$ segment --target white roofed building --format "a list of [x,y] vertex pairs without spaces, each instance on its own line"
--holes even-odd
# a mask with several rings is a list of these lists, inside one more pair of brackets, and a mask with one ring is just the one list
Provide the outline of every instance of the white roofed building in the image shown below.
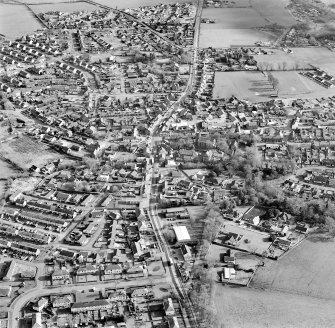
[[173,229],[175,233],[177,241],[183,243],[183,242],[187,242],[191,240],[189,233],[186,226],[173,226]]

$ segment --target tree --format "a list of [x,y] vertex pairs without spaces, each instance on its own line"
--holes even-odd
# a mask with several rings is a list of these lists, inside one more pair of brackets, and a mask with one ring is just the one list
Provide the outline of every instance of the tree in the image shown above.
[[221,221],[220,223],[221,216],[217,209],[211,208],[208,212],[205,219],[205,225],[203,235],[204,235],[204,239],[211,243],[217,234],[218,232],[219,227],[221,223]]
[[163,232],[166,239],[170,244],[174,244],[176,241],[176,236],[174,232],[170,229],[165,229],[164,232]]

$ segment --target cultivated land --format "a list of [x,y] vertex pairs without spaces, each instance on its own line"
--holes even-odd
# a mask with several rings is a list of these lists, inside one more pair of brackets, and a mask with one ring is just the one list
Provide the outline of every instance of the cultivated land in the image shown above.
[[327,328],[332,327],[335,320],[334,301],[325,300],[309,297],[272,291],[267,291],[248,288],[241,288],[225,287],[220,285],[216,287],[214,299],[223,327],[228,328],[261,328],[265,327],[278,328]]
[[320,236],[311,236],[288,254],[277,261],[267,263],[266,266],[259,268],[253,280],[252,285],[258,288],[276,290],[291,293],[300,294],[325,299],[331,299],[335,300],[335,278],[333,273],[335,268],[335,264],[333,260],[335,253],[335,244],[334,240],[325,240]]

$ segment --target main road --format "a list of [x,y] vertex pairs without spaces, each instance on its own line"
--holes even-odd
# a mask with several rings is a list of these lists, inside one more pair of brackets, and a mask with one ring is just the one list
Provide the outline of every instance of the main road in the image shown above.
[[[186,88],[177,101],[173,102],[168,110],[156,120],[151,128],[150,135],[147,142],[150,150],[155,151],[155,140],[159,134],[159,126],[163,124],[174,112],[188,95],[192,92],[196,71],[196,66],[198,59],[198,54],[200,30],[201,17],[204,0],[198,0],[197,5],[197,9],[195,19],[193,54],[190,73],[190,77]],[[37,284],[36,287],[17,297],[10,306],[9,317],[9,327],[19,327],[14,318],[20,317],[20,312],[23,306],[29,301],[37,297],[53,294],[61,294],[74,292],[90,288],[96,287],[98,283],[72,286],[67,285],[53,288],[44,288],[43,281],[39,279],[44,275],[43,270],[43,264],[38,263],[37,267],[38,271],[36,277]],[[170,256],[170,250],[162,234],[159,219],[150,202],[152,194],[154,193],[154,187],[152,184],[152,179],[154,175],[154,164],[149,164],[147,178],[147,191],[146,189],[148,203],[147,206],[149,214],[155,228],[160,246],[169,260]],[[190,319],[192,323],[192,327],[198,327],[197,320],[192,308],[192,305],[187,295],[183,291],[182,285],[179,280],[174,266],[170,266],[167,272],[176,289],[181,296],[191,312]],[[153,280],[144,280],[135,284],[133,281],[124,281],[118,283],[118,288],[124,288],[132,286],[150,285]],[[147,27],[153,33],[171,44],[171,41],[166,38],[143,23],[139,22]],[[115,288],[115,282],[100,284],[105,288]],[[116,9],[102,5],[90,0],[85,1],[107,9]],[[166,282],[166,278],[154,279],[154,283],[162,283]],[[137,21],[134,17],[121,11],[123,13],[131,17]]]
[[[157,236],[158,241],[163,252],[165,253],[166,259],[171,259],[170,248],[163,235],[160,222],[160,219],[155,211],[156,204],[151,201],[152,195],[156,194],[157,190],[154,189],[157,187],[152,184],[155,170],[154,155],[156,148],[156,140],[159,139],[159,134],[162,127],[166,121],[176,110],[185,98],[192,92],[197,69],[198,55],[200,32],[201,17],[203,5],[203,0],[198,0],[197,6],[197,10],[195,18],[195,28],[193,50],[193,55],[189,81],[185,90],[180,96],[178,100],[172,103],[169,109],[155,121],[150,130],[150,136],[148,139],[148,148],[154,154],[151,154],[151,161],[148,161],[148,169],[146,189],[148,204],[148,212]],[[197,320],[195,313],[194,313],[192,304],[188,296],[184,291],[182,285],[176,272],[175,266],[170,262],[169,271],[170,277],[176,289],[183,300],[187,305],[190,312],[189,314],[192,327],[199,327]]]

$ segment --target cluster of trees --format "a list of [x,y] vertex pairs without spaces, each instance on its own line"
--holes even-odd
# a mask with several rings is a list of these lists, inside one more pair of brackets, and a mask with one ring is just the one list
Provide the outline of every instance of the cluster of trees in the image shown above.
[[221,224],[221,215],[217,209],[212,207],[213,208],[207,208],[205,220],[205,224],[203,234],[203,239],[208,242],[211,243],[215,237]]
[[167,227],[164,227],[162,231],[167,242],[171,244],[175,244],[177,240],[176,241],[176,236],[173,230]]
[[209,328],[213,328],[220,327],[216,309],[216,306],[211,298],[212,281],[209,276],[207,270],[204,266],[199,265],[194,267],[192,274],[194,279],[193,282],[193,287],[189,293],[189,297],[192,303],[193,308],[197,318],[198,324],[205,326]]
[[297,163],[296,164],[296,160],[292,158],[293,159],[283,159],[278,162],[276,167],[268,168],[263,168],[263,178],[267,180],[275,179],[280,177],[281,176],[289,174],[295,172]]
[[269,84],[270,82],[273,87],[273,89],[277,91],[277,95],[279,90],[278,88],[279,86],[279,81],[278,79],[274,77],[272,73],[268,73],[268,75],[267,73]]

